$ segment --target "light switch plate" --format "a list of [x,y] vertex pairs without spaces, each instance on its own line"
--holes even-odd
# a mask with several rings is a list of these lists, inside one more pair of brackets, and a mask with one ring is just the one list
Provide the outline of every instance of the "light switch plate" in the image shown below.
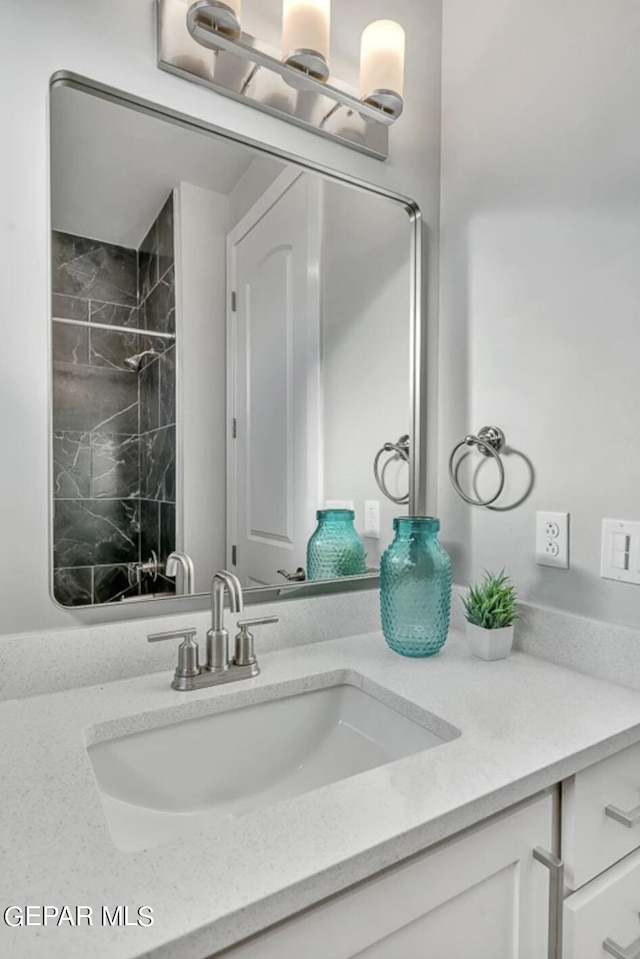
[[604,519],[602,526],[601,565],[601,578],[640,585],[640,522],[636,522],[620,520]]
[[378,500],[369,500],[365,502],[365,519],[364,536],[371,539],[380,539],[380,504]]

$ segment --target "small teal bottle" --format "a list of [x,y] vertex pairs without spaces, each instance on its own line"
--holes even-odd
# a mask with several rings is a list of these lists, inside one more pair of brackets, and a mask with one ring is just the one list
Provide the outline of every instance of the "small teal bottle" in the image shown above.
[[425,657],[437,653],[445,643],[449,629],[451,598],[451,563],[448,555],[438,541],[439,520],[432,517],[407,516],[393,519],[395,538],[381,558],[380,591],[382,630],[386,641],[390,648],[403,655],[413,657]]
[[354,526],[355,511],[346,509],[317,510],[316,516],[318,524],[307,545],[307,580],[323,580],[364,574],[366,570],[365,551],[361,540]]

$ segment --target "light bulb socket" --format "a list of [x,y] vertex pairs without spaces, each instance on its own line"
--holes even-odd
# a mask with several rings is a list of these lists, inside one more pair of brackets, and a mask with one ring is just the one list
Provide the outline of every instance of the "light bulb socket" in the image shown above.
[[237,14],[233,8],[220,0],[197,0],[189,4],[188,21],[197,21],[226,36],[238,40],[242,35],[242,29]]
[[301,74],[299,82],[295,74],[285,78],[288,84],[295,88],[304,88],[304,77],[307,76],[324,83],[329,79],[330,73],[328,62],[324,55],[311,49],[297,49],[288,54],[283,62]]
[[393,91],[384,89],[377,89],[362,98],[362,102],[378,108],[383,112],[393,117],[394,120],[399,118],[403,111],[404,103],[402,96]]

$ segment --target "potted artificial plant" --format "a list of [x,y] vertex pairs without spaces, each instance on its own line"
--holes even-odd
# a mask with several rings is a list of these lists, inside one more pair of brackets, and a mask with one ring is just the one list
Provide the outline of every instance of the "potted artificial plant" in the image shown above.
[[504,571],[496,575],[486,572],[483,579],[478,585],[470,587],[467,596],[462,599],[466,615],[466,634],[472,654],[479,658],[490,661],[505,658],[509,653],[513,644],[514,622],[518,618],[518,607],[515,587]]

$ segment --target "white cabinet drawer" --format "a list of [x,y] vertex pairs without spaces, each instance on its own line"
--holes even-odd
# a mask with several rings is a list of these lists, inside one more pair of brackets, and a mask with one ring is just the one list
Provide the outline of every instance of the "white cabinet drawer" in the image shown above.
[[[640,953],[640,850],[636,852],[569,897],[564,904],[564,944],[563,959],[607,959],[608,954],[602,946],[606,938],[611,940],[632,957]],[[638,951],[628,949],[637,940]]]
[[631,811],[640,805],[640,744],[631,747],[579,773],[564,784],[562,810],[562,856],[565,863],[567,887],[576,890],[640,846],[640,823],[634,828],[630,828],[608,817],[604,811],[609,804],[625,811]]

